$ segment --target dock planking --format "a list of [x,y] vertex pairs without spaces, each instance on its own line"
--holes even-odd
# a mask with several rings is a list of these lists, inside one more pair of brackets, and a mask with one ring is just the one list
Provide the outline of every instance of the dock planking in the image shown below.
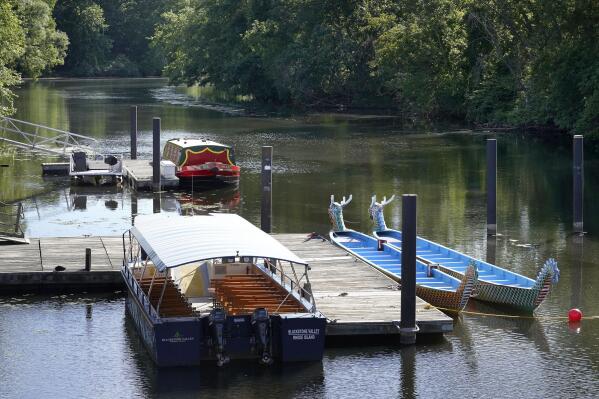
[[[139,191],[144,190],[153,190],[153,171],[151,161],[146,159],[124,159],[122,175],[123,179],[134,189]],[[69,175],[70,164],[68,162],[64,163],[42,163],[42,175]],[[161,176],[161,187],[168,188],[178,187],[180,179],[176,178],[167,179]]]
[[[123,286],[120,270],[123,254],[121,237],[71,237],[31,238],[29,244],[21,245],[0,245],[0,293],[11,293],[23,291],[42,291],[54,289],[108,289],[119,288]],[[91,271],[85,271],[85,248],[91,248]],[[62,271],[57,271],[57,267]]]
[[[401,306],[401,293],[397,283],[363,262],[354,258],[341,249],[322,239],[308,239],[306,234],[272,234],[276,239],[310,264],[309,278],[317,307],[327,318],[327,336],[388,335],[400,334],[398,328]],[[51,286],[56,285],[81,287],[87,289],[95,285],[112,289],[122,286],[120,271],[123,257],[122,236],[106,236],[79,237],[32,238],[29,245],[0,245],[0,292],[22,288]],[[424,301],[416,299],[416,321],[421,333],[444,333],[453,330],[453,320],[441,312],[427,305]],[[91,272],[85,272],[85,248],[92,249]],[[54,271],[57,266],[64,267],[64,271]]]
[[[153,190],[153,170],[151,161],[147,160],[133,160],[129,159],[123,161],[123,178],[128,182],[130,186],[136,190]],[[179,184],[179,180],[177,177],[168,179],[161,177],[161,187],[166,188],[177,187]]]
[[[327,241],[319,238],[307,240],[307,234],[274,234],[275,238],[292,251],[309,263],[311,268],[309,275],[312,290],[318,310],[327,317],[327,336],[380,335],[399,334],[398,326],[401,316],[401,292],[397,283],[364,262],[356,259],[346,252]],[[416,321],[421,333],[445,333],[453,330],[453,320],[417,297],[416,306]]]

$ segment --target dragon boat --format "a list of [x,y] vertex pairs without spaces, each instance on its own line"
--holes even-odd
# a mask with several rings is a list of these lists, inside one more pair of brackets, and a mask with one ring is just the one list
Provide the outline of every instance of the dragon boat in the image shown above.
[[311,291],[304,286],[309,268],[307,263],[270,236],[239,216],[232,214],[213,214],[201,216],[174,216],[156,214],[136,217],[134,226],[123,234],[124,263],[121,271],[128,290],[126,309],[150,355],[158,366],[186,366],[214,362],[221,367],[232,359],[255,359],[264,364],[276,362],[320,361],[323,357],[326,319],[317,310]]
[[175,175],[179,178],[182,185],[214,186],[235,185],[239,183],[240,175],[240,167],[235,164],[234,152],[232,147],[212,141],[203,139],[193,139],[186,138],[182,139],[172,139],[167,141],[164,148],[162,158],[172,162],[176,165]]
[[[516,309],[520,311],[532,313],[544,300],[548,295],[552,287],[559,280],[559,270],[555,259],[548,259],[540,269],[535,280],[519,274],[477,259],[423,238],[417,236],[417,259],[428,266],[441,270],[457,278],[463,277],[473,264],[476,268],[478,273],[478,279],[471,296],[476,299]],[[369,214],[375,225],[375,230],[373,234],[377,239],[384,240],[390,247],[401,248],[402,235],[400,231],[389,229],[386,225],[383,212],[384,207],[394,199],[393,195],[388,201],[385,197],[381,203],[376,201],[376,196],[372,196]]]
[[[396,281],[401,283],[401,249],[382,243],[370,236],[345,227],[343,216],[343,209],[352,199],[351,194],[347,201],[344,196],[342,202],[335,202],[332,195],[329,210],[329,217],[334,230],[329,233],[331,241],[349,253]],[[451,311],[459,311],[464,308],[470,296],[476,280],[476,269],[472,267],[459,279],[433,268],[428,267],[424,262],[416,261],[416,295],[434,306]]]

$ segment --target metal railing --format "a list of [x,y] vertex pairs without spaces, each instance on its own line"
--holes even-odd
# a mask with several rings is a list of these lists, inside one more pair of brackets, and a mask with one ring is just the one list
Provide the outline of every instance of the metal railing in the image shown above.
[[22,228],[22,222],[24,219],[24,208],[21,202],[15,204],[11,204],[0,202],[0,235],[13,237],[24,238],[24,232]]
[[294,297],[303,303],[304,301],[309,304],[310,312],[316,312],[316,304],[312,292],[304,288],[301,284],[304,277],[306,278],[306,283],[310,285],[308,274],[309,267],[305,265],[304,274],[298,279],[293,263],[290,263],[295,278],[293,278],[286,273],[280,260],[276,260],[272,263],[269,259],[264,259],[265,266],[257,265],[262,271],[270,273],[274,280],[289,292],[289,293],[281,303],[278,308],[285,302],[290,295],[295,294]]
[[42,125],[7,117],[0,117],[0,140],[22,148],[50,153],[56,155],[67,156],[70,152],[77,151],[82,151],[88,153],[93,153],[98,141],[94,138]]
[[[141,271],[142,277],[147,267],[148,259],[143,262],[141,255],[141,247],[134,238],[129,230],[122,234],[123,250],[123,263],[122,268],[123,274],[127,283],[131,288],[132,292],[153,321],[157,321],[161,319],[159,314],[151,302],[150,297],[150,291],[146,294],[140,285],[135,275]],[[126,236],[130,239],[127,241]]]

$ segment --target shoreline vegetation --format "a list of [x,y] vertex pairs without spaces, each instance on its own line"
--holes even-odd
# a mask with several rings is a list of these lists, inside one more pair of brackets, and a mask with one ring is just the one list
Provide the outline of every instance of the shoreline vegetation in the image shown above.
[[577,134],[599,139],[599,3],[591,0],[558,0],[550,3],[540,0],[506,3],[499,0],[470,1],[466,0],[412,0],[400,3],[388,0],[367,0],[330,2],[315,0],[274,1],[192,0],[5,0],[0,5],[0,101],[0,116],[13,113],[14,88],[24,79],[168,77],[170,84],[208,87],[231,98],[251,98],[253,103],[276,109],[290,109],[302,112],[329,110],[342,113],[352,110],[382,110],[406,121],[456,121],[485,129]]

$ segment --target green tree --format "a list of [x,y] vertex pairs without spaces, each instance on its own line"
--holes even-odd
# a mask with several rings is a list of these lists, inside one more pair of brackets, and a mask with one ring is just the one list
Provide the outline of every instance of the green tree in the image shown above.
[[21,27],[19,19],[15,14],[11,3],[6,0],[0,0],[0,43],[3,43],[0,47],[0,115],[6,115],[13,112],[13,103],[14,95],[10,88],[20,82],[20,76],[12,66],[21,57],[25,50],[25,35]]
[[374,73],[379,74],[384,82],[384,87],[404,112],[429,116],[448,115],[464,115],[464,95],[468,72],[465,53],[468,42],[468,37],[464,22],[466,11],[465,2],[452,0],[438,1],[414,0],[391,6],[377,15],[372,15],[369,21],[370,28],[380,32],[375,41],[375,55],[370,63]]
[[25,77],[38,78],[43,72],[63,63],[68,45],[68,39],[65,33],[57,30],[55,22],[52,16],[52,11],[55,0],[19,0],[14,3],[15,7],[15,12],[20,21],[26,39],[25,44],[25,51],[18,59],[16,67]]
[[64,66],[61,70],[77,76],[94,76],[102,74],[109,60],[112,43],[106,32],[108,27],[105,20],[103,8],[95,2],[90,0],[62,0],[56,4],[54,14],[59,28],[67,34],[71,42]]

